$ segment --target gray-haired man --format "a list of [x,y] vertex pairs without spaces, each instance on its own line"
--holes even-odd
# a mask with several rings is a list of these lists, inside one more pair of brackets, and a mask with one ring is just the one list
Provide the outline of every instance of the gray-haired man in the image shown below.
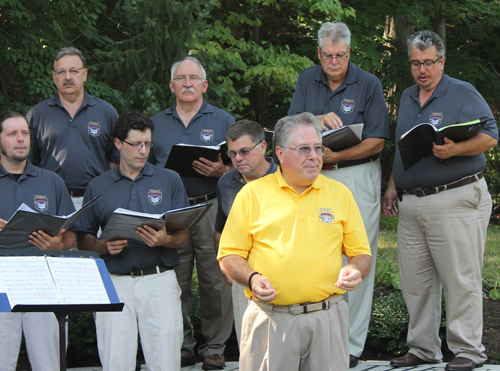
[[433,154],[425,157],[408,170],[404,171],[397,141],[393,172],[383,199],[383,212],[387,217],[395,216],[397,211],[395,203],[398,188],[401,196],[398,232],[398,249],[402,290],[409,313],[409,324],[407,344],[410,349],[406,355],[390,360],[393,367],[409,367],[425,363],[441,362],[442,357],[439,333],[442,289],[444,289],[447,312],[447,345],[456,358],[446,365],[446,371],[469,371],[482,365],[487,359],[482,341],[482,284],[481,275],[486,235],[492,204],[483,173],[487,162],[483,153],[498,143],[498,129],[493,115],[487,103],[471,84],[444,75],[445,55],[444,43],[440,36],[431,31],[419,31],[408,39],[408,52],[411,71],[416,84],[404,91],[401,99],[395,138],[400,139],[402,134],[421,123],[432,123],[438,128],[479,119],[486,122],[486,126],[472,138],[456,143],[446,137],[443,145],[433,145]]
[[350,44],[351,34],[344,22],[323,23],[318,33],[318,55],[321,65],[305,69],[299,76],[291,105],[288,114],[293,114],[306,111],[314,114],[321,122],[324,130],[354,124],[363,123],[362,142],[352,147],[336,152],[327,149],[323,157],[323,164],[322,174],[343,183],[351,190],[360,210],[370,243],[371,252],[373,258],[371,271],[357,291],[345,294],[349,307],[350,335],[349,333],[350,366],[354,368],[363,350],[369,326],[378,242],[381,183],[381,170],[379,154],[384,148],[385,140],[389,138],[389,126],[387,106],[383,94],[382,85],[377,77],[359,68],[350,61]]

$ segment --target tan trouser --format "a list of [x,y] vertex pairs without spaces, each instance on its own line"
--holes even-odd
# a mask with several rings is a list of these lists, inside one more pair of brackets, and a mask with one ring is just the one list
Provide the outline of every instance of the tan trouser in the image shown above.
[[242,332],[240,348],[240,371],[347,371],[349,367],[348,336],[348,310],[346,302],[341,299],[333,303],[329,310],[321,310],[306,314],[295,315],[259,306],[255,301],[251,300],[243,317]]
[[191,305],[192,301],[191,292],[191,287],[194,262],[196,263],[199,285],[200,301],[200,312],[201,330],[206,342],[198,347],[198,353],[203,357],[210,355],[224,353],[225,343],[232,333],[233,319],[231,296],[231,287],[227,285],[220,271],[219,264],[216,258],[213,235],[217,210],[217,198],[206,202],[214,204],[197,225],[189,230],[189,242],[184,246],[177,249],[181,264],[175,268],[179,285],[182,291],[181,297],[184,332],[184,339],[181,352],[181,357],[188,357],[194,354],[194,350],[196,343],[190,318]]
[[[352,193],[360,211],[369,241],[372,258],[371,271],[356,290],[344,293],[344,298],[349,306],[349,354],[359,357],[363,351],[368,332],[371,313],[378,243],[380,214],[381,172],[380,159],[365,164],[334,170],[322,170],[322,174],[347,186]],[[347,261],[344,257],[344,265],[347,265]]]
[[404,195],[399,207],[398,246],[401,284],[410,319],[407,343],[410,348],[410,352],[425,360],[438,361],[442,360],[441,343],[438,335],[441,311],[441,293],[444,288],[447,318],[447,331],[446,338],[449,349],[457,356],[469,358],[477,363],[483,363],[486,359],[482,342],[483,321],[482,316],[482,289],[481,274],[486,236],[492,204],[485,180],[481,179],[477,182],[433,195],[419,198],[412,195]]

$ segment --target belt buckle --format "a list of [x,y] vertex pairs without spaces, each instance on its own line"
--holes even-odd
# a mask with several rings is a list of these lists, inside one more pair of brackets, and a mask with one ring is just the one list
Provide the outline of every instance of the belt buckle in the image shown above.
[[142,273],[138,276],[135,276],[134,274],[134,270],[131,270],[130,274],[132,278],[141,277],[143,276],[143,270],[138,270]]
[[424,197],[425,195],[425,193],[424,189],[420,187],[421,188],[416,188],[412,190],[413,194],[417,197]]

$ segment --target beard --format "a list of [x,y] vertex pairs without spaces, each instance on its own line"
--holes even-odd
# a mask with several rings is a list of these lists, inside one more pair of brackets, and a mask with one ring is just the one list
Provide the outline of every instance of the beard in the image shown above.
[[1,141],[0,144],[0,152],[2,156],[6,156],[5,157],[18,162],[22,162],[26,160],[29,154],[28,150],[26,153],[27,154],[23,154],[13,153],[14,154],[7,153],[6,149],[1,145]]

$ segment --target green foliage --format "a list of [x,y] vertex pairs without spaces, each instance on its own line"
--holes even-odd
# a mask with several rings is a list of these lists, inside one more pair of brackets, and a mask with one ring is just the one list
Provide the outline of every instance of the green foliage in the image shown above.
[[74,312],[69,314],[68,329],[68,345],[67,354],[68,366],[95,365],[99,365],[99,360],[95,328],[93,313],[89,312]]
[[377,347],[383,347],[397,355],[401,354],[407,351],[406,343],[407,331],[409,319],[404,300],[401,291],[397,291],[386,296],[381,296],[375,299],[373,303],[368,335],[367,341],[367,345]]
[[[373,303],[368,335],[367,340],[367,345],[374,347],[381,347],[398,355],[402,354],[408,351],[408,347],[406,345],[407,333],[409,318],[405,302],[401,291],[398,290],[387,295],[382,294],[375,298]],[[439,330],[440,338],[443,340],[446,332],[446,313],[444,295],[442,295],[442,307],[440,328]]]
[[399,277],[399,270],[397,262],[398,261],[394,262],[394,260],[386,259],[382,257],[377,257],[376,268],[374,287],[393,288],[397,290],[401,290],[400,278]]

